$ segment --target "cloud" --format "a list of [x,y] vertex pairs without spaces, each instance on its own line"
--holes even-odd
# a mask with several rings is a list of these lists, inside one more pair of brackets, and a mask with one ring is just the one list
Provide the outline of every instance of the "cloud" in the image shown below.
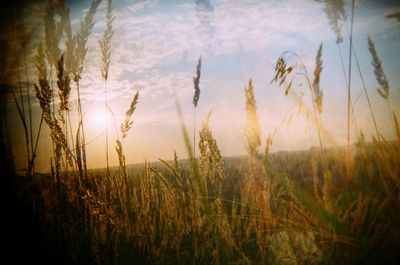
[[[201,94],[197,111],[198,127],[208,111],[213,110],[212,119],[216,137],[221,140],[221,150],[230,154],[245,151],[234,146],[233,141],[244,147],[242,126],[245,122],[244,97],[244,87],[249,77],[253,78],[260,117],[265,117],[263,130],[264,134],[281,125],[281,121],[293,112],[295,107],[279,88],[268,84],[272,77],[275,60],[284,50],[293,50],[299,54],[311,75],[315,62],[316,50],[320,42],[324,42],[324,67],[321,85],[332,90],[324,90],[326,98],[337,104],[328,105],[324,114],[329,119],[343,101],[342,97],[331,99],[346,90],[339,64],[329,65],[334,60],[338,60],[334,34],[329,25],[321,3],[309,0],[268,1],[254,0],[233,1],[229,0],[202,1],[198,0],[180,4],[162,1],[127,1],[115,1],[111,62],[107,88],[108,100],[119,120],[121,120],[135,91],[140,91],[140,96],[134,125],[144,133],[154,130],[152,135],[161,134],[165,125],[169,130],[168,137],[176,133],[172,128],[179,128],[176,111],[175,100],[179,101],[185,113],[184,118],[189,125],[192,121],[193,77],[198,57],[203,56],[202,74],[200,82]],[[359,44],[369,32],[383,50],[381,54],[385,69],[388,62],[396,67],[388,67],[389,71],[396,71],[398,63],[385,59],[400,45],[398,39],[398,22],[385,18],[386,14],[399,9],[382,5],[375,8],[368,7],[368,1],[362,1],[356,7],[354,41],[355,47],[363,47],[359,52],[362,65],[370,64],[367,48]],[[99,104],[104,101],[104,81],[101,77],[101,63],[98,42],[101,37],[105,22],[106,1],[102,1],[95,18],[95,26],[88,42],[88,52],[80,87],[84,108]],[[34,56],[37,46],[43,35],[41,13],[32,13],[31,31],[35,30],[37,38],[28,45],[28,69],[29,83],[37,82]],[[296,124],[296,130],[280,135],[274,143],[283,146],[300,140],[293,135],[303,130],[306,122]],[[77,30],[89,4],[71,7],[73,26]],[[340,118],[336,118],[332,126],[337,132],[341,130]],[[76,88],[72,82],[71,101],[77,100]],[[8,69],[12,80],[17,75],[16,67]],[[396,84],[398,79],[394,72],[389,77],[391,83]],[[360,108],[360,119],[369,116]],[[306,140],[310,143],[313,135],[308,133]],[[343,35],[348,36],[344,26]],[[167,140],[160,136],[159,142]],[[38,5],[33,11],[41,10]],[[348,45],[346,37],[343,46]],[[141,145],[150,144],[144,141]],[[306,144],[302,141],[298,146]],[[354,80],[355,88],[358,81]]]

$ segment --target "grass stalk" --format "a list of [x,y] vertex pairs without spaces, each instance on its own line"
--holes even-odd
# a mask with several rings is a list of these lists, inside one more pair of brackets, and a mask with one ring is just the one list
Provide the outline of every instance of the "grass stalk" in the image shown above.
[[15,94],[14,89],[12,89],[13,98],[15,103],[17,107],[18,113],[22,123],[24,132],[26,149],[27,159],[27,164],[26,175],[29,176],[30,174],[30,164],[31,157],[29,143],[29,136],[27,123],[26,119],[25,108],[21,82],[22,84],[20,73],[20,68],[17,49],[16,46],[17,39],[15,29],[13,31],[14,35],[14,38],[12,42],[12,45],[15,58],[15,62],[19,92],[20,99],[19,103],[18,101]]
[[[353,44],[352,50],[353,49],[354,56],[359,74],[363,85],[363,90],[367,100],[369,110],[372,118],[375,131],[379,141],[381,141],[381,138],[379,130],[377,124],[374,112],[372,108],[372,106],[370,98],[364,78],[362,74],[361,69],[356,51]],[[354,105],[356,103],[355,101]]]
[[353,0],[352,0],[351,19],[350,35],[349,54],[348,78],[347,97],[347,142],[346,163],[346,177],[348,181],[350,177],[350,142],[351,138],[350,134],[351,112],[350,114],[351,106],[351,83],[352,77],[351,73],[352,67],[352,56],[353,36],[354,14],[354,5],[355,1]]
[[[24,65],[25,73],[26,81],[25,79],[27,94],[28,111],[29,123],[29,133],[31,152],[31,160],[33,160],[34,155],[33,134],[33,129],[32,114],[32,110],[31,95],[29,82],[28,78],[27,65],[26,55],[24,52]],[[31,175],[34,170],[34,163],[32,162],[30,162],[29,173],[27,174]]]
[[[98,42],[101,50],[101,54],[102,68],[101,74],[104,81],[104,105],[105,113],[108,113],[107,84],[109,72],[109,68],[111,63],[111,41],[113,34],[112,23],[115,18],[112,14],[113,7],[112,6],[112,0],[108,0],[107,2],[106,19],[105,28],[102,39]],[[109,162],[109,156],[108,133],[108,120],[106,120],[105,125],[106,159],[106,177],[110,177]]]

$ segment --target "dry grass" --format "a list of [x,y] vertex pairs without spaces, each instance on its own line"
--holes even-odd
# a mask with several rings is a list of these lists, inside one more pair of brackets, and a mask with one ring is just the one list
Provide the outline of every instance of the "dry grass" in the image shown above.
[[[320,85],[322,69],[322,43],[317,52],[313,81],[300,57],[292,52],[286,52],[276,61],[274,81],[284,88],[284,94],[296,94],[300,106],[307,100],[300,95],[310,95],[313,111],[311,115],[319,135],[320,147],[303,153],[270,154],[273,137],[269,135],[261,155],[261,134],[256,99],[251,79],[245,88],[245,108],[248,120],[243,131],[247,140],[248,157],[234,161],[224,160],[210,126],[210,114],[205,120],[199,134],[199,155],[197,159],[182,116],[182,111],[177,103],[178,113],[189,160],[179,160],[175,152],[172,162],[160,160],[160,164],[147,162],[135,172],[126,164],[123,142],[133,125],[132,117],[139,103],[139,93],[135,94],[121,124],[115,147],[119,162],[119,169],[110,172],[106,179],[100,172],[91,172],[86,169],[86,156],[82,108],[79,95],[79,84],[87,51],[86,44],[94,24],[92,20],[100,1],[93,1],[76,35],[72,35],[68,11],[65,7],[49,8],[46,14],[46,38],[38,48],[36,62],[38,79],[35,87],[37,99],[43,112],[44,120],[49,127],[54,151],[51,164],[53,178],[35,176],[30,197],[37,221],[46,231],[42,236],[47,241],[66,250],[66,264],[130,264],[134,262],[143,264],[373,264],[378,262],[394,264],[399,245],[400,201],[399,197],[400,177],[400,131],[396,114],[391,112],[397,142],[378,140],[367,144],[362,132],[359,136],[350,172],[343,148],[325,149],[325,140],[329,137],[324,131],[320,116],[323,108],[323,95]],[[106,82],[109,74],[112,27],[111,1],[107,2],[106,29],[100,43],[103,64],[102,77]],[[77,86],[79,119],[74,134],[69,120],[71,79]],[[373,44],[369,44],[376,71],[382,77],[378,79],[382,97],[389,98],[387,82]],[[54,66],[56,70],[59,103],[57,113],[52,105],[54,99],[52,87],[53,73],[48,69]],[[196,109],[199,96],[201,61],[199,57],[194,80],[195,93],[193,103]],[[298,88],[298,75],[307,82],[306,91]],[[342,18],[346,15],[328,0],[327,9],[336,8]],[[336,16],[330,21],[336,32],[340,29]],[[60,13],[61,23],[53,23],[56,10]],[[67,163],[74,170],[62,169]],[[352,178],[345,179],[349,171]],[[304,183],[309,178],[311,183]]]

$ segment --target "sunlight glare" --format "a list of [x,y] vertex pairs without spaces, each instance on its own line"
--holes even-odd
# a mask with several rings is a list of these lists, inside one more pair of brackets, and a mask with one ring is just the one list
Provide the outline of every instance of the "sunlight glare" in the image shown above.
[[98,108],[92,111],[92,119],[95,126],[96,124],[96,127],[101,126],[105,126],[109,120],[109,115],[104,109]]

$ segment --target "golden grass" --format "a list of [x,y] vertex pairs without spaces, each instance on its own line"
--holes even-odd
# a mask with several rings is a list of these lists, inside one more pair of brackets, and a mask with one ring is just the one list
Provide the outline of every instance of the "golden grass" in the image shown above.
[[[31,200],[37,221],[45,230],[44,239],[68,251],[67,264],[130,264],[134,262],[146,264],[370,264],[378,262],[393,263],[399,246],[400,200],[398,195],[400,186],[400,131],[396,114],[391,112],[397,142],[387,141],[381,136],[372,143],[367,143],[361,131],[349,165],[343,149],[327,149],[324,142],[329,136],[324,132],[320,116],[323,103],[323,93],[319,86],[322,70],[322,43],[317,51],[313,82],[301,58],[292,52],[285,52],[277,61],[273,80],[283,87],[285,94],[294,93],[300,95],[295,76],[301,76],[307,83],[312,102],[314,123],[319,135],[320,147],[303,153],[271,154],[272,134],[267,137],[263,154],[261,154],[261,134],[256,99],[251,79],[245,88],[245,108],[248,119],[243,132],[247,140],[248,157],[233,162],[223,158],[210,126],[210,114],[205,120],[199,134],[199,155],[197,159],[182,117],[182,110],[177,102],[178,114],[189,161],[179,160],[175,152],[171,162],[160,159],[160,164],[146,162],[135,173],[126,163],[123,142],[133,125],[132,117],[139,103],[139,93],[135,94],[120,126],[115,147],[120,167],[106,175],[87,170],[82,107],[78,96],[79,118],[74,142],[69,116],[70,110],[70,80],[74,81],[78,90],[85,58],[88,38],[94,23],[93,18],[100,1],[93,1],[76,35],[72,35],[67,8],[58,7],[62,23],[53,23],[55,9],[49,7],[46,14],[46,38],[38,48],[36,62],[38,79],[35,90],[45,121],[49,127],[54,151],[51,161],[52,178],[36,176],[33,183]],[[106,30],[100,43],[103,66],[102,77],[106,82],[109,74],[112,27],[111,1],[108,1]],[[54,66],[56,70],[59,103],[58,114],[51,105],[54,101],[51,85],[53,74],[49,69]],[[199,98],[201,62],[200,56],[193,81],[195,90],[193,101],[195,109]],[[373,43],[369,40],[375,71],[384,76]],[[387,100],[386,77],[378,79],[382,96]],[[62,34],[65,38],[63,49],[57,50]],[[72,172],[62,168],[63,162],[73,167]],[[336,31],[340,28],[336,21],[331,23]],[[302,95],[298,102],[305,104]],[[307,178],[311,179],[310,183],[303,183]],[[345,178],[350,171],[352,178]]]

